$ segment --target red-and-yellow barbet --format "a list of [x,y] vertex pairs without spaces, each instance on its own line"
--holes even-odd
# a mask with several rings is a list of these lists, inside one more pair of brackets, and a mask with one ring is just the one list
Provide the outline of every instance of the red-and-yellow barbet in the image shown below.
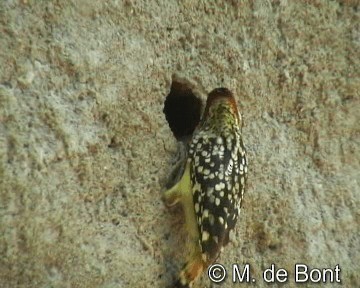
[[242,139],[242,117],[238,110],[236,101],[231,92],[225,88],[216,88],[208,96],[205,110],[202,118],[189,143],[184,171],[180,180],[171,188],[165,192],[164,197],[165,202],[168,206],[172,206],[179,202],[182,204],[186,221],[186,225],[191,241],[191,252],[188,260],[177,279],[174,287],[191,287],[194,280],[218,258],[224,246],[228,244],[230,231],[233,230],[239,216],[245,191],[247,176],[247,164],[246,153]]

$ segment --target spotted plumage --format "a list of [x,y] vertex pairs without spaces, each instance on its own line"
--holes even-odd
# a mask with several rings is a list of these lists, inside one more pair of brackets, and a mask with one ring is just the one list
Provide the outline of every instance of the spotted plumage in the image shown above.
[[192,282],[212,263],[217,259],[223,247],[228,244],[230,231],[234,229],[240,210],[244,194],[247,175],[247,162],[245,150],[242,140],[242,120],[234,98],[229,90],[225,88],[219,88],[212,91],[208,96],[206,107],[202,118],[195,132],[189,145],[184,172],[179,182],[165,192],[165,202],[171,206],[181,200],[184,209],[187,227],[192,241],[192,252],[189,260],[181,272],[174,287],[191,287]]

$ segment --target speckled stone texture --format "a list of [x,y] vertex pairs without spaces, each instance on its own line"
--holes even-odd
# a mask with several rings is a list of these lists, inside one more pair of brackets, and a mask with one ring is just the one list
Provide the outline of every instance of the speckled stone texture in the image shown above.
[[[276,283],[272,287],[296,287],[293,276],[295,262],[319,268],[340,266],[342,287],[360,287],[360,79],[360,9],[358,1],[189,1],[91,1],[79,0],[67,1],[1,0],[0,8],[0,288],[39,287],[104,287],[167,287],[185,262],[186,236],[180,209],[167,210],[160,199],[174,162],[177,145],[162,111],[165,98],[169,92],[173,77],[185,80],[202,99],[215,87],[228,87],[235,95],[245,123],[243,130],[250,165],[248,190],[236,232],[218,261],[230,268],[232,263],[250,264],[252,276],[257,280],[251,287],[270,287],[262,281],[262,271],[273,263],[288,270],[290,277],[285,286]],[[213,287],[205,274],[194,287]],[[228,276],[222,287],[236,287]],[[319,284],[325,287],[336,287],[340,284]],[[300,287],[320,287],[309,283]]]

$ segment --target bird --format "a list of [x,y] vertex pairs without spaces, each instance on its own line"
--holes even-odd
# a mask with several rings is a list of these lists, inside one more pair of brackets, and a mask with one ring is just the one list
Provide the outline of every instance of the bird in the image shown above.
[[181,203],[184,212],[186,229],[190,239],[190,252],[187,260],[172,286],[178,288],[191,288],[196,279],[212,264],[217,260],[222,250],[229,242],[229,233],[234,229],[239,216],[243,201],[247,179],[248,163],[242,133],[243,121],[233,94],[226,88],[216,88],[208,94],[205,109],[200,121],[193,134],[187,146],[187,152],[178,182],[163,193],[163,200],[168,207]]

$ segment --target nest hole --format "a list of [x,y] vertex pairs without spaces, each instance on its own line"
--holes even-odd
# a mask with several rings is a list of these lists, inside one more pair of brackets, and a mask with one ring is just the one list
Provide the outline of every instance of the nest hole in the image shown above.
[[202,105],[201,99],[194,95],[190,87],[185,84],[173,80],[170,91],[165,100],[163,112],[164,112],[166,119],[173,134],[178,141],[185,141],[190,138],[199,122],[201,117]]

